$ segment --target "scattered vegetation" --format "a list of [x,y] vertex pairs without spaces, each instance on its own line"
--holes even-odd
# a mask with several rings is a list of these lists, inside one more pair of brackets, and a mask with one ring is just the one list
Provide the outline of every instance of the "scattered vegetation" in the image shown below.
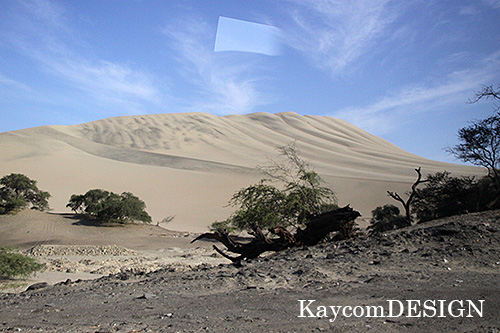
[[496,191],[492,185],[492,180],[486,177],[477,181],[474,177],[463,176],[459,177],[452,177],[449,172],[444,171],[432,175],[428,175],[425,187],[421,189],[417,189],[412,209],[419,223],[425,222],[444,217],[468,213],[483,211],[489,209],[489,205],[496,195]]
[[411,225],[410,221],[404,216],[400,214],[399,208],[393,205],[389,204],[382,207],[378,207],[372,211],[372,216],[370,224],[367,228],[369,235],[372,236],[376,234],[391,230],[405,227]]
[[[452,148],[447,148],[447,151],[459,159],[465,162],[469,162],[475,165],[487,168],[488,172],[488,176],[492,181],[497,193],[495,200],[489,206],[495,205],[500,199],[500,106],[495,105],[496,112],[491,116],[485,119],[472,122],[470,125],[459,130],[458,135],[460,143]],[[492,86],[485,86],[475,97],[470,103],[475,103],[483,99],[492,99],[498,101],[500,100],[500,85],[496,89]]]
[[413,184],[411,190],[411,192],[407,193],[408,197],[406,201],[402,199],[400,195],[397,193],[392,192],[388,191],[387,192],[388,195],[397,201],[401,203],[405,210],[405,217],[407,221],[407,224],[410,225],[413,221],[411,214],[411,206],[415,197],[416,191],[419,184],[427,182],[427,180],[422,180],[421,170],[420,166],[419,168],[415,169],[418,175],[416,180]]
[[483,120],[472,123],[470,126],[460,129],[458,135],[461,143],[447,150],[463,161],[487,168],[489,174],[488,175],[493,181],[496,186],[500,189],[500,112],[497,113]]
[[[214,249],[223,256],[235,262],[239,262],[243,259],[252,259],[267,251],[279,251],[291,247],[315,245],[328,238],[338,240],[355,237],[358,230],[354,221],[361,214],[348,206],[338,209],[335,196],[333,191],[321,185],[322,180],[318,174],[310,168],[309,164],[300,158],[298,150],[294,143],[278,148],[285,161],[277,162],[272,159],[272,165],[261,169],[269,177],[262,179],[259,183],[242,189],[234,194],[228,204],[237,208],[228,220],[211,224],[213,232],[202,234],[192,242],[205,238],[214,239],[225,245],[230,252],[237,253],[239,257],[232,257],[228,255],[214,245]],[[254,237],[250,241],[240,242],[228,234],[228,229],[235,230],[245,230]],[[269,183],[278,182],[282,185],[281,189]]]
[[49,192],[40,190],[36,185],[37,182],[22,174],[16,173],[12,173],[0,179],[0,214],[14,214],[24,209],[29,208],[35,209],[43,211],[49,208],[48,200],[51,196]]
[[[495,113],[486,119],[474,121],[470,125],[459,130],[458,135],[460,144],[446,150],[462,161],[471,163],[478,166],[485,167],[488,171],[488,176],[478,180],[473,177],[451,177],[449,171],[439,172],[422,180],[420,168],[416,169],[418,176],[406,201],[401,198],[398,194],[388,191],[388,195],[402,204],[405,210],[405,216],[410,225],[413,221],[414,215],[419,223],[444,217],[466,213],[483,211],[500,207],[500,106],[495,105]],[[391,225],[397,227],[394,221],[396,215],[394,208],[379,207],[372,212],[373,216],[370,228],[371,234],[391,229]],[[496,101],[500,101],[500,87],[486,86],[469,102],[476,103],[482,99],[492,99]],[[426,183],[425,188],[417,189],[418,184]]]
[[[298,228],[304,227],[310,217],[328,211],[338,208],[335,196],[333,191],[321,185],[322,179],[316,172],[311,169],[308,163],[299,157],[299,152],[295,144],[278,147],[280,154],[285,160],[280,162],[271,161],[271,166],[261,168],[267,177],[263,179],[257,184],[251,185],[236,192],[229,201],[230,206],[236,207],[235,211],[228,220],[212,223],[212,230],[225,229],[230,231],[243,230],[253,233],[258,229],[263,230],[277,226]],[[283,188],[274,187],[273,183],[280,182]]]
[[139,221],[146,223],[151,223],[151,216],[145,210],[146,206],[144,202],[129,192],[124,192],[120,195],[115,193],[100,189],[92,189],[82,195],[73,194],[70,199],[67,207],[71,208],[75,213],[83,215],[87,217],[104,223],[111,222],[125,223]]
[[5,247],[0,247],[0,279],[10,279],[18,277],[27,277],[44,268],[43,264],[40,264],[34,259],[18,253],[11,248]]

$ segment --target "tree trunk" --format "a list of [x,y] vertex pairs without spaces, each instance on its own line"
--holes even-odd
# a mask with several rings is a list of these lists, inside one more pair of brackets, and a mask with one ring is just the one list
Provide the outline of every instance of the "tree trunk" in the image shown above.
[[268,230],[272,238],[265,235],[261,229],[256,229],[253,234],[254,238],[247,242],[243,242],[237,241],[235,237],[222,230],[211,233],[205,233],[194,239],[191,243],[204,238],[214,239],[226,246],[227,251],[239,254],[236,258],[228,255],[214,245],[214,249],[220,254],[226,258],[234,262],[238,262],[244,259],[252,259],[267,251],[280,251],[284,249],[292,247],[316,245],[328,235],[332,232],[344,232],[347,225],[352,224],[357,217],[361,216],[359,212],[353,210],[349,205],[329,212],[313,216],[309,218],[304,229],[297,229],[296,233],[292,234],[282,226],[278,226]]

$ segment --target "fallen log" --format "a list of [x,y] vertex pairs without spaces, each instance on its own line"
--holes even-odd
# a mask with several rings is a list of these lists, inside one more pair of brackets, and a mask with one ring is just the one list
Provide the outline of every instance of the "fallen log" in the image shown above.
[[269,229],[269,238],[260,228],[256,228],[253,232],[253,237],[250,241],[246,242],[237,241],[235,236],[231,236],[227,231],[223,230],[202,234],[190,242],[192,243],[201,239],[214,239],[225,245],[228,251],[240,255],[236,257],[230,256],[216,246],[213,246],[216,251],[226,258],[234,262],[238,262],[245,259],[254,259],[264,252],[273,251],[280,251],[292,247],[316,245],[328,235],[333,232],[345,233],[348,226],[352,226],[356,218],[360,216],[360,213],[354,210],[348,205],[326,213],[310,216],[306,224],[304,229],[298,228],[294,234],[290,233],[287,229],[282,226],[273,227]]

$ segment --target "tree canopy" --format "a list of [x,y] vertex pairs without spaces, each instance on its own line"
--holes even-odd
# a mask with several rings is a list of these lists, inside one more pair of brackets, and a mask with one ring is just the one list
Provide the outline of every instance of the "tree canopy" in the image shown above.
[[[459,130],[458,135],[460,143],[452,148],[447,148],[447,151],[451,153],[463,161],[487,168],[489,177],[492,179],[498,191],[500,192],[500,106],[495,105],[495,113],[486,119],[474,121],[470,125]],[[475,98],[469,102],[476,103],[483,99],[491,99],[495,101],[500,101],[500,84],[496,89],[492,85],[483,87],[480,92],[476,93]]]
[[458,135],[461,143],[448,150],[458,158],[464,161],[479,166],[487,167],[490,176],[496,185],[500,187],[500,113],[498,112],[493,115],[485,119],[473,123],[469,126],[460,129]]
[[379,207],[372,211],[372,218],[370,224],[367,228],[369,235],[374,235],[383,232],[405,227],[411,225],[411,221],[410,221],[404,216],[400,214],[399,208],[391,204],[390,204]]
[[129,192],[124,192],[120,195],[115,193],[100,189],[92,189],[81,195],[72,194],[67,207],[71,208],[75,213],[82,214],[89,218],[104,222],[114,222],[123,223],[139,221],[146,223],[151,223],[151,216],[145,210],[146,206],[144,202]]
[[18,277],[27,277],[33,274],[38,271],[42,270],[46,267],[39,263],[34,259],[17,252],[11,248],[0,246],[0,279],[10,279]]
[[[212,223],[212,229],[246,230],[253,233],[258,229],[262,230],[280,225],[284,227],[292,226],[296,227],[303,226],[309,216],[337,208],[335,194],[328,188],[321,186],[322,180],[320,176],[310,168],[309,164],[299,157],[299,152],[293,143],[278,148],[285,161],[271,161],[272,165],[260,168],[268,176],[258,183],[242,189],[235,193],[229,201],[230,206],[236,207],[235,211],[227,221]],[[280,182],[282,188],[273,185],[272,182]]]
[[49,209],[49,205],[48,200],[51,196],[49,192],[40,190],[36,185],[36,181],[31,179],[24,174],[16,173],[12,173],[0,179],[0,214],[15,213],[23,209],[30,208],[40,210],[44,210]]
[[428,221],[444,217],[486,210],[488,209],[488,204],[495,198],[495,191],[492,187],[492,181],[488,177],[478,180],[473,177],[464,176],[458,177],[452,177],[449,172],[446,171],[427,176],[427,181],[424,188],[417,189],[412,209],[413,213],[415,213],[419,223]]

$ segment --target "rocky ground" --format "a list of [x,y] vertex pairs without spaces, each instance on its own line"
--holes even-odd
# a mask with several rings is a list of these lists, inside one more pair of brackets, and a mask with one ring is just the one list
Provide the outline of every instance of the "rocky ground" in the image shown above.
[[[55,285],[36,285],[23,292],[0,295],[0,331],[113,332],[195,332],[200,331],[223,332],[313,332],[317,331],[376,332],[426,331],[489,332],[500,332],[500,210],[449,218],[391,232],[375,237],[364,237],[336,244],[330,243],[308,248],[293,249],[265,256],[238,266],[229,263],[182,266],[166,263],[159,270],[137,269],[122,269],[118,272],[92,280],[78,281],[68,280]],[[434,300],[435,310],[426,310],[421,306],[412,312],[407,310],[400,316],[367,316],[368,307],[381,306],[387,308],[388,300],[398,300],[405,304],[410,300]],[[464,315],[455,317],[460,311],[457,303],[448,311],[449,303],[454,300],[472,300],[477,306],[484,299],[481,316],[464,305]],[[350,306],[360,311],[334,317],[328,306]],[[301,313],[300,299],[309,307]],[[421,316],[408,317],[408,313]]]
[[138,251],[115,245],[94,246],[86,245],[82,246],[46,245],[38,245],[24,252],[27,255],[38,259],[45,264],[45,273],[49,272],[72,273],[76,274],[85,273],[100,275],[116,274],[121,272],[134,273],[146,273],[164,268],[174,267],[178,270],[187,270],[202,263],[217,264],[227,261],[217,255],[208,247],[201,247],[186,249],[174,247],[153,251]]

